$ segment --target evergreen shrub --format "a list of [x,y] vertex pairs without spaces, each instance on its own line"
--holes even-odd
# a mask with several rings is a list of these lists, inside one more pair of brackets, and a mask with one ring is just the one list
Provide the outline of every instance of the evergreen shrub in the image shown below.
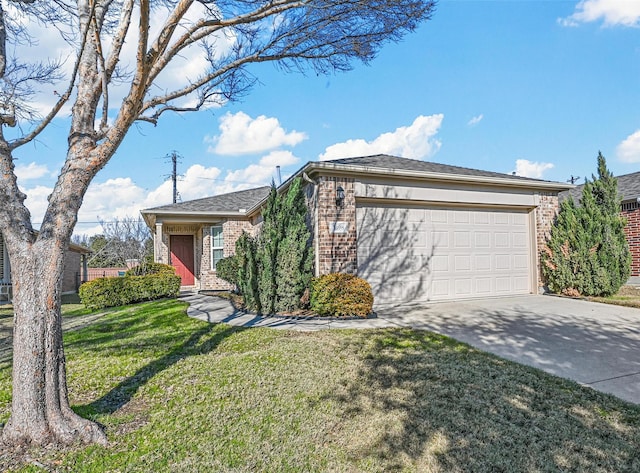
[[238,263],[238,259],[235,254],[231,256],[226,257],[219,260],[216,265],[216,273],[217,277],[226,281],[234,285],[238,285],[238,272],[239,268]]
[[173,266],[165,264],[152,262],[149,262],[144,264],[136,266],[130,269],[125,272],[125,276],[139,276],[162,273],[175,274],[175,269]]
[[593,176],[593,181],[585,183],[578,205],[570,198],[561,204],[556,220],[541,255],[543,276],[548,287],[551,291],[572,296],[608,296],[616,293],[629,277],[631,265],[631,255],[624,231],[626,221],[621,215],[621,200],[617,188],[617,180],[607,168],[605,158],[599,153],[598,158],[598,177]]
[[333,273],[312,279],[311,284],[310,308],[319,315],[328,316],[352,316],[367,317],[372,311],[374,299],[371,288],[368,282],[351,274],[339,273]]
[[81,301],[87,308],[96,309],[119,306],[144,301],[155,300],[169,297],[173,298],[178,296],[181,283],[180,277],[165,271],[158,273],[140,276],[111,277],[99,278],[81,285],[79,289],[79,294]]

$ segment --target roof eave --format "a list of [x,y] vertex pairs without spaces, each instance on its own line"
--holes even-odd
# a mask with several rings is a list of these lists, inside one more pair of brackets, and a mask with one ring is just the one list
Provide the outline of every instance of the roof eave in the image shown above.
[[559,191],[569,190],[577,186],[571,184],[548,181],[526,180],[513,179],[506,177],[483,176],[417,171],[388,168],[384,168],[342,164],[333,164],[330,162],[311,162],[302,171],[310,172],[319,171],[332,171],[337,173],[377,175],[389,177],[390,176],[401,178],[409,178],[421,180],[432,180],[454,182],[461,182],[473,184],[480,184],[495,185],[509,187]]
[[183,217],[200,217],[204,216],[209,217],[242,217],[247,218],[249,212],[213,211],[186,211],[164,210],[159,210],[148,209],[140,211],[143,217],[148,224],[153,224],[156,219],[156,216],[169,217],[173,216],[182,218]]

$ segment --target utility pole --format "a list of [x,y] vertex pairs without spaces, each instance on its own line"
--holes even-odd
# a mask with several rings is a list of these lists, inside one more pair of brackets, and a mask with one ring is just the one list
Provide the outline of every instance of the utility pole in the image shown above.
[[171,153],[172,163],[172,172],[173,192],[173,204],[177,203],[177,155],[175,151]]
[[573,186],[580,178],[580,176],[575,176],[571,175],[567,182],[571,183]]
[[174,204],[177,203],[178,196],[177,185],[178,174],[177,173],[177,165],[181,157],[175,150],[166,156],[166,158],[171,160],[172,167],[172,171],[170,176],[172,180],[173,188],[173,197],[172,201]]

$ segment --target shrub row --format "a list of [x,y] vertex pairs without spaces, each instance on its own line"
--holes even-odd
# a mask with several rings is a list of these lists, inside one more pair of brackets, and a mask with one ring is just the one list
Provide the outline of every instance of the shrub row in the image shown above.
[[167,297],[178,297],[181,281],[180,277],[167,271],[141,276],[109,277],[96,279],[80,286],[79,295],[82,302],[87,308],[96,309],[125,305],[137,302],[160,299]]
[[367,317],[372,311],[374,299],[371,288],[368,282],[351,274],[335,273],[313,278],[311,284],[310,308],[319,315],[328,316],[354,316]]

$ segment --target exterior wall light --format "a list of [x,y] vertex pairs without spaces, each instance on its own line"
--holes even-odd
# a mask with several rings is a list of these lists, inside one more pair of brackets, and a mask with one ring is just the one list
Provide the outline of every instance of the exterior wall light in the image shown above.
[[340,186],[336,189],[336,206],[338,207],[342,207],[344,202],[345,197],[345,193],[344,189]]

